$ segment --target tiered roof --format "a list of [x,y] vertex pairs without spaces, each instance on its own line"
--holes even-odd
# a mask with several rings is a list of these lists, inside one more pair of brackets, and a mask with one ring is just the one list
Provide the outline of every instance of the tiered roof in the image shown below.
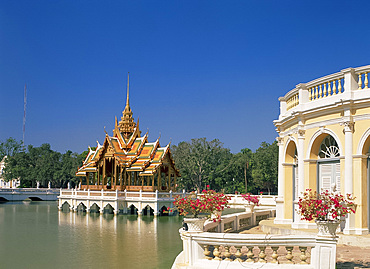
[[154,142],[150,143],[148,141],[148,132],[141,138],[141,132],[139,129],[139,119],[135,124],[133,116],[129,103],[129,84],[128,82],[127,91],[127,97],[125,109],[122,113],[121,121],[117,123],[117,118],[115,118],[115,127],[113,131],[113,136],[110,136],[106,133],[105,139],[103,145],[100,145],[98,141],[96,151],[89,148],[89,152],[81,168],[79,168],[76,174],[78,176],[85,176],[87,172],[96,172],[99,161],[103,158],[114,158],[121,165],[125,167],[127,171],[135,171],[139,172],[139,175],[149,176],[155,174],[160,166],[166,161],[174,170],[178,177],[180,172],[175,167],[174,162],[171,156],[169,144],[164,147],[160,147],[159,138]]

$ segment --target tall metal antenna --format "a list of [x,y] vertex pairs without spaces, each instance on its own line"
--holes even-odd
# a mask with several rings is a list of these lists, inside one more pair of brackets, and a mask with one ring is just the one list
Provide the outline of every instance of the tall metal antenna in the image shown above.
[[23,141],[23,148],[25,145],[25,132],[26,118],[26,114],[27,98],[27,90],[26,85],[25,83],[24,92],[24,109],[23,124],[23,138],[22,143]]

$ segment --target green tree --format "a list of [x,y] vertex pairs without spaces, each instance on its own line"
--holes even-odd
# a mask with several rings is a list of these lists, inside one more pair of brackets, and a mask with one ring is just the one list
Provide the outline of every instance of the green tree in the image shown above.
[[272,192],[277,192],[278,165],[278,147],[276,141],[271,144],[266,142],[262,142],[260,147],[256,151],[253,155],[253,160],[252,164],[253,168],[252,173],[254,187],[260,190],[266,190],[269,194]]
[[34,147],[30,144],[27,148],[27,151],[19,152],[8,158],[7,157],[4,173],[5,180],[10,180],[19,177],[22,187],[36,187],[38,181],[41,187],[47,187],[50,180],[53,187],[65,187],[70,182],[75,185],[79,180],[75,175],[78,168],[82,164],[82,160],[87,156],[87,151],[79,155],[70,151],[67,151],[63,154],[52,150],[50,144],[44,144],[39,147]]
[[22,142],[20,141],[16,141],[14,138],[10,137],[5,142],[1,142],[0,140],[0,161],[2,160],[4,156],[12,156],[17,153],[21,151],[22,147]]
[[181,187],[191,190],[197,189],[199,191],[205,188],[206,185],[210,185],[214,189],[220,188],[220,178],[222,174],[228,167],[232,159],[232,155],[229,149],[224,148],[222,143],[217,138],[211,141],[207,141],[206,138],[199,138],[197,139],[192,139],[191,142],[181,142],[176,146],[172,146],[171,151],[174,157],[177,168],[179,168],[182,176],[179,183]]
[[253,188],[252,173],[252,168],[250,164],[251,164],[253,156],[253,152],[248,148],[244,148],[238,153],[234,155],[234,163],[235,163],[232,168],[234,172],[234,176],[236,183],[237,186],[236,191],[240,192],[241,193],[247,192],[251,192]]

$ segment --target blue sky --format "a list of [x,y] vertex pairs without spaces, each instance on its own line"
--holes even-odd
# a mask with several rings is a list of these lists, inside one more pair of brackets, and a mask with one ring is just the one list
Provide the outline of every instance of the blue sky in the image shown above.
[[173,144],[199,137],[218,138],[234,153],[245,147],[255,150],[264,141],[272,143],[277,135],[272,121],[278,117],[279,109],[278,98],[298,84],[347,68],[370,64],[368,13],[370,4],[366,2],[335,1],[248,1],[19,1],[1,0],[0,5],[0,141],[12,137],[22,140],[23,102],[24,83],[28,88],[27,118],[25,143],[37,146],[49,142],[53,149],[62,152],[69,150],[80,152],[104,139],[104,126],[111,135],[115,116],[120,117],[125,105],[127,76],[130,71],[130,103],[136,120],[139,116],[142,133],[149,131],[149,141],[155,141],[161,132],[161,144],[165,146],[171,139]]

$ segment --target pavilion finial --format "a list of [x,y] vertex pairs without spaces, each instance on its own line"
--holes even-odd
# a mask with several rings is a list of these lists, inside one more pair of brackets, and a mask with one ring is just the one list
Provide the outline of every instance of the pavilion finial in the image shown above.
[[127,96],[126,105],[124,111],[122,112],[122,116],[120,122],[118,123],[118,127],[120,132],[125,140],[128,141],[135,129],[136,125],[133,118],[133,114],[130,107],[129,102],[129,74],[128,72],[127,83]]
[[129,106],[129,73],[128,71],[127,84],[127,95],[126,106]]

